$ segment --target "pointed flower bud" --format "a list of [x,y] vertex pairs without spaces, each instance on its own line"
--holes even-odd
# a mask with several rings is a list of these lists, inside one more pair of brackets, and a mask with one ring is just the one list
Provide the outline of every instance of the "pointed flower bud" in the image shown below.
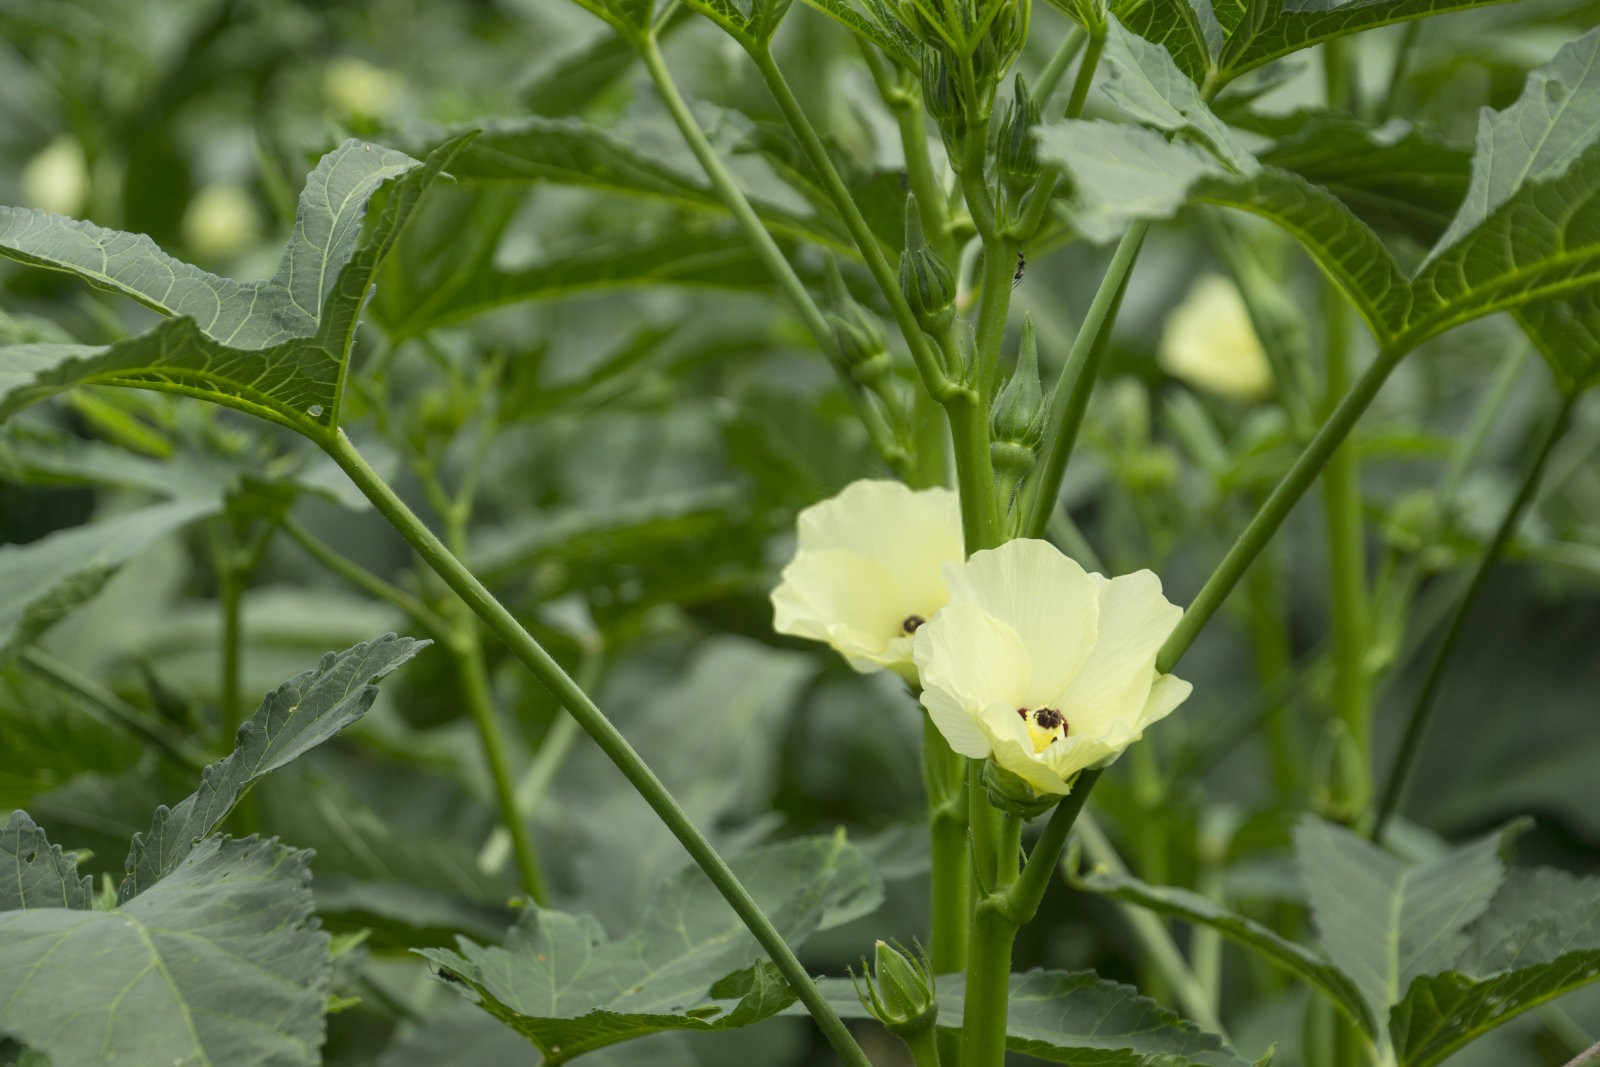
[[900,260],[899,281],[907,301],[923,329],[936,336],[942,335],[954,317],[955,280],[952,272],[926,243],[914,194],[907,196],[905,222],[906,244]]
[[1037,448],[1043,437],[1046,416],[1038,369],[1036,332],[1032,316],[1024,317],[1017,365],[1010,379],[995,398],[991,412],[991,454],[996,473],[1013,488],[1025,478],[1034,466]]
[[1024,315],[1017,364],[1010,379],[995,398],[991,416],[991,425],[995,441],[1015,442],[1031,449],[1042,439],[1045,416],[1038,364],[1036,329],[1031,315]]
[[825,317],[831,329],[841,359],[855,380],[870,387],[879,383],[890,373],[892,366],[883,329],[876,316],[856,302],[850,294],[835,261],[830,258],[827,263],[825,285],[830,307]]
[[890,1031],[904,1036],[926,1031],[934,1025],[937,1015],[934,975],[922,953],[907,950],[905,946],[879,940],[875,944],[873,967],[868,971],[863,960],[864,976],[860,979],[852,978],[863,1007]]
[[1000,179],[1014,195],[1020,195],[1033,185],[1041,172],[1035,128],[1041,121],[1041,111],[1028,90],[1020,72],[1015,78],[1013,96],[997,129],[996,168]]

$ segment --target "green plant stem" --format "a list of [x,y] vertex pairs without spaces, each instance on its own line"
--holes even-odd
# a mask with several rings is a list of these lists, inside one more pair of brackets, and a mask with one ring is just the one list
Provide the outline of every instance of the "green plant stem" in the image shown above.
[[[541,803],[556,773],[563,764],[580,731],[576,719],[558,708],[554,721],[542,739],[536,754],[517,783],[514,797],[515,809],[522,820],[530,819]],[[587,642],[578,665],[575,681],[584,692],[594,692],[599,682],[605,659],[602,645],[597,638],[592,644]],[[511,845],[510,836],[504,828],[496,827],[478,854],[479,867],[487,871],[497,870],[502,865]]]
[[453,631],[450,646],[456,662],[463,696],[478,736],[501,817],[510,836],[521,884],[535,904],[548,908],[550,901],[547,887],[525,820],[518,810],[505,737],[500,725],[480,641],[477,634],[477,618],[464,610]]
[[[951,385],[939,360],[901,291],[897,275],[834,166],[824,144],[798,102],[766,45],[748,50],[769,91],[796,137],[834,207],[839,211],[868,268],[887,302],[912,354],[913,360],[928,392],[943,403],[950,395]],[[702,134],[698,136],[707,154],[700,159],[709,172],[712,166],[722,169]],[[658,84],[665,81],[664,96],[672,84],[657,51],[652,73],[659,69]],[[698,129],[673,88],[676,107],[668,100],[676,116],[681,108],[685,119],[698,135]],[[724,171],[731,193],[723,192],[745,201]],[[745,209],[756,228],[761,224],[745,202]],[[781,259],[775,244],[771,250]]]
[[[1072,791],[1057,804],[1020,874],[1016,865],[1022,818],[1006,813],[1001,820],[991,860],[996,864],[986,880],[991,889],[977,901],[974,914],[965,993],[961,1061],[963,1067],[1003,1067],[1006,1046],[1011,958],[1017,932],[1036,914],[1073,825],[1100,776],[1099,770],[1081,773]],[[985,856],[974,847],[974,864],[984,862]]]
[[987,414],[969,394],[968,399],[958,399],[945,406],[951,431],[966,550],[968,554],[1000,544],[1000,535],[996,507],[995,479],[991,455]]
[[1120,303],[1148,226],[1144,221],[1134,223],[1119,242],[1052,391],[1045,449],[1033,478],[1029,506],[1022,530],[1023,537],[1042,537],[1046,531],[1077,436]]
[[1049,113],[1048,105],[1072,61],[1082,47],[1088,36],[1080,25],[1074,24],[1041,70],[1032,88],[1034,97],[1045,114]]
[[1383,789],[1371,831],[1373,840],[1380,840],[1383,831],[1401,803],[1431,717],[1449,659],[1486,579],[1500,557],[1537,490],[1543,471],[1552,451],[1566,430],[1578,393],[1565,394],[1543,431],[1531,462],[1515,495],[1480,558],[1465,593],[1458,602],[1448,628],[1436,650],[1423,684],[1413,704],[1399,748]]
[[[672,79],[653,34],[646,33],[637,40],[638,48],[655,86],[684,139],[760,259],[840,375],[844,387],[881,455],[903,478],[911,475],[913,467],[903,442],[898,441],[869,396],[849,374],[839,358],[830,328],[820,309],[709,142]],[[919,368],[936,376],[929,381],[942,381],[942,373],[935,365],[924,368],[919,361]],[[932,357],[924,341],[922,354]],[[881,250],[872,245],[881,260]]]
[[1286,621],[1279,559],[1269,554],[1249,574],[1246,586],[1251,634],[1262,693],[1272,694],[1266,707],[1266,724],[1271,758],[1274,789],[1286,802],[1299,794],[1301,759],[1294,731],[1293,693],[1284,683],[1293,667],[1290,637]]
[[235,558],[235,550],[223,534],[214,534],[213,542],[220,614],[220,675],[219,680],[220,740],[223,751],[231,751],[238,730],[243,721],[243,699],[241,691],[242,611],[244,576]]
[[855,1067],[871,1065],[834,1009],[827,1003],[796,956],[745,887],[632,746],[557,662],[392,490],[357,451],[341,430],[321,442],[326,451],[363,493],[462,601],[555,696],[654,810],[772,958],[842,1059]]
[[[1225,1036],[1226,1032],[1214,1010],[1204,988],[1187,964],[1164,924],[1149,911],[1118,901],[1118,906],[1141,944],[1144,952],[1164,975],[1181,1007],[1197,1023],[1211,1032]],[[1127,875],[1129,870],[1091,814],[1082,813],[1077,821],[1078,836],[1091,863],[1114,874]]]
[[950,748],[930,718],[923,716],[923,776],[928,799],[931,848],[931,927],[930,962],[935,975],[960,972],[965,967],[970,902],[967,845],[968,818],[964,760]]
[[[1331,453],[1321,474],[1329,558],[1334,672],[1334,714],[1342,720],[1360,755],[1361,777],[1358,790],[1363,810],[1370,795],[1371,769],[1371,698],[1365,659],[1367,646],[1367,591],[1358,459],[1354,446],[1347,441]],[[1340,295],[1329,283],[1324,286],[1326,334],[1324,405],[1330,411],[1349,385],[1348,317]]]
[[316,537],[291,517],[285,517],[280,524],[284,532],[319,563],[354,587],[398,608],[435,640],[445,644],[449,638],[449,624],[416,596],[396,586],[344,556]]
[[1405,354],[1403,349],[1381,351],[1304,450],[1237,539],[1201,589],[1157,656],[1157,670],[1169,672],[1212,616],[1318,474]]
[[915,1067],[941,1067],[942,1062],[935,1027],[929,1027],[913,1034],[901,1035],[911,1052]]
[[1021,924],[1031,920],[1037,912],[1060,861],[1061,854],[1091,792],[1103,772],[1097,769],[1081,772],[1072,790],[1052,811],[1021,872],[1008,891],[1005,909]]
[[1381,124],[1392,116],[1416,44],[1420,36],[1422,20],[1418,19],[1406,23],[1393,60],[1385,89],[1374,117],[1375,122]]
[[954,259],[956,250],[950,230],[944,193],[928,147],[929,143],[919,86],[901,83],[893,69],[872,45],[858,39],[860,49],[880,95],[896,119],[907,170],[907,181],[915,196],[926,239],[935,253],[946,262]]
[[198,772],[213,760],[213,756],[193,744],[164,720],[126,702],[96,681],[50,655],[38,646],[25,646],[18,656],[26,667],[58,688],[79,698],[104,722],[123,728],[147,741],[192,771]]
[[1087,48],[1077,73],[1066,111],[1066,118],[1076,118],[1080,116],[1085,105],[1106,41],[1106,31],[1103,27],[1089,35]]

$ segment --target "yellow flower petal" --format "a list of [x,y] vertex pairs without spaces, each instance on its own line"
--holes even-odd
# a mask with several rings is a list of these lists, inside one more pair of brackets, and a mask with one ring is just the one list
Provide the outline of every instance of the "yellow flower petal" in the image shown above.
[[1058,697],[1081,668],[1094,645],[1099,607],[1096,584],[1079,565],[1046,541],[1022,538],[993,549],[977,552],[963,565],[947,566],[946,572],[952,603],[970,603],[1014,630],[1026,648],[1030,670],[1025,689],[1020,695],[1019,706],[1041,707]]
[[1270,366],[1239,291],[1231,280],[1212,273],[1199,278],[1167,320],[1158,349],[1158,362],[1165,371],[1191,385],[1242,400],[1260,399],[1270,391],[1272,383]]

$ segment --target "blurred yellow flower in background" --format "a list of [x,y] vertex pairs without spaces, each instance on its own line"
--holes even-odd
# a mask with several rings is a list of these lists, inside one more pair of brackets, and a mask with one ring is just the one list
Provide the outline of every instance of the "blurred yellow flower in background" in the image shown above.
[[83,211],[88,198],[90,183],[87,161],[80,143],[70,135],[63,135],[52,142],[32,158],[23,168],[20,179],[22,199],[27,206],[56,214],[76,217]]
[[1158,362],[1163,370],[1192,386],[1243,401],[1260,399],[1270,392],[1272,385],[1271,369],[1237,286],[1230,280],[1215,274],[1206,274],[1197,279],[1184,299],[1168,316],[1158,348]]

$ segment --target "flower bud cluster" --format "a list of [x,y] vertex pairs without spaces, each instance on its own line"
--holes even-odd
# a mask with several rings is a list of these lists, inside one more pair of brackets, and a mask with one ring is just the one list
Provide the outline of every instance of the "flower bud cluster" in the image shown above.
[[987,123],[997,86],[1020,53],[1027,37],[1032,0],[900,0],[897,11],[908,30],[922,42],[921,79],[927,113],[936,120],[953,162],[959,165],[961,154],[956,148],[973,128]]

